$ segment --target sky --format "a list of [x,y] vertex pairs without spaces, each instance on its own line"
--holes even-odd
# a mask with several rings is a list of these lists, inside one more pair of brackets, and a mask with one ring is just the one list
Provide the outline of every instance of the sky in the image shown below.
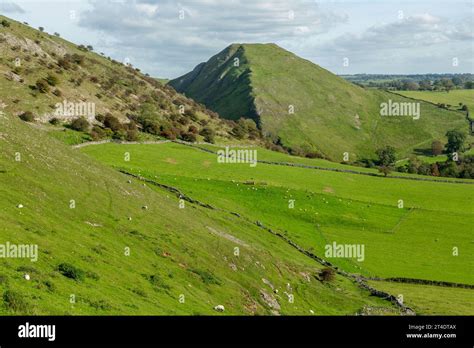
[[36,28],[42,25],[48,33],[58,32],[64,38],[77,44],[92,45],[95,50],[120,61],[128,62],[155,77],[174,78],[184,74],[233,43],[274,43],[337,74],[375,73],[384,74],[445,73],[474,73],[474,0],[367,0],[363,1],[347,0],[105,0],[0,0],[0,14],[29,24]]

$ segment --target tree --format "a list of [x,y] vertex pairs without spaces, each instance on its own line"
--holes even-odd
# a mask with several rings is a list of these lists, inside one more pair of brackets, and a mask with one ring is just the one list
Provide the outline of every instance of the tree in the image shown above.
[[421,164],[421,161],[415,156],[411,156],[408,163],[407,167],[407,171],[410,173],[418,173],[418,170]]
[[118,119],[114,116],[110,114],[107,114],[105,117],[103,122],[104,126],[112,130],[112,131],[116,132],[121,129],[122,129],[122,125]]
[[465,81],[464,88],[467,89],[474,89],[474,81],[467,81],[466,83]]
[[418,90],[420,86],[419,85],[417,82],[411,81],[404,82],[403,89],[408,90]]
[[450,90],[454,88],[454,85],[452,80],[450,79],[444,79],[442,82],[442,84],[446,91],[449,93]]
[[420,89],[425,90],[431,90],[431,84],[429,80],[422,80],[420,83]]
[[87,130],[88,132],[89,126],[90,126],[88,121],[83,117],[79,117],[79,118],[74,119],[71,124],[71,127],[73,130],[86,132]]
[[464,151],[464,142],[466,138],[465,134],[457,130],[451,130],[446,133],[446,137],[448,138],[448,142],[445,146],[447,154],[450,155],[455,152],[460,152]]
[[396,160],[396,152],[394,148],[390,146],[385,147],[377,150],[376,153],[379,159],[379,164],[382,166],[390,167],[394,165]]
[[444,147],[440,140],[436,140],[432,142],[431,147],[431,151],[433,156],[436,156],[442,154]]
[[382,165],[383,166],[379,166],[378,171],[384,175],[386,178],[391,172],[391,167]]
[[38,28],[40,32],[44,32],[44,27],[39,26],[41,27]]
[[438,176],[436,177],[440,176],[439,168],[438,167],[437,163],[433,163],[432,165],[431,163],[431,175],[434,176]]

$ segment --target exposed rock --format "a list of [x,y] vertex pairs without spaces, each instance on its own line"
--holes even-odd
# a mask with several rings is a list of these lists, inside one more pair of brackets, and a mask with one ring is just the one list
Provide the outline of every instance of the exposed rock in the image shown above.
[[264,278],[262,278],[262,281],[267,285],[273,290],[274,290],[274,287],[272,283],[268,280]]
[[272,309],[279,311],[281,308],[278,302],[273,296],[269,294],[265,291],[264,290],[260,290],[260,294],[263,301]]

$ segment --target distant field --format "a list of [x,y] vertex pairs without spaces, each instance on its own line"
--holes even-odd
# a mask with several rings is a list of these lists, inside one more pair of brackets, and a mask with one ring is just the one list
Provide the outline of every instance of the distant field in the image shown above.
[[[393,294],[396,296],[402,295],[405,304],[409,305],[417,314],[424,315],[435,315],[441,313],[448,315],[472,315],[474,312],[474,290],[470,289],[445,287],[427,285],[409,284],[390,282],[373,281],[368,283],[379,289]],[[436,307],[432,306],[435,302]]]
[[474,89],[469,90],[453,90],[449,92],[433,91],[397,91],[396,93],[409,97],[426,101],[434,103],[441,103],[448,104],[452,106],[452,108],[459,108],[459,103],[462,103],[468,106],[469,110],[474,110]]

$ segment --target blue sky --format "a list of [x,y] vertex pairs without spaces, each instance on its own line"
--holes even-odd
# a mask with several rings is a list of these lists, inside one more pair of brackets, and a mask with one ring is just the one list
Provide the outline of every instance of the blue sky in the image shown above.
[[380,1],[326,0],[180,0],[57,0],[53,1],[31,0],[0,0],[0,13],[20,21],[25,21],[34,27],[43,26],[48,33],[59,32],[61,36],[78,44],[91,44],[96,50],[121,61],[128,61],[154,76],[173,78],[185,73],[232,43],[239,42],[273,42],[337,74],[372,73],[390,73],[394,74],[474,72],[474,1],[443,0]]

